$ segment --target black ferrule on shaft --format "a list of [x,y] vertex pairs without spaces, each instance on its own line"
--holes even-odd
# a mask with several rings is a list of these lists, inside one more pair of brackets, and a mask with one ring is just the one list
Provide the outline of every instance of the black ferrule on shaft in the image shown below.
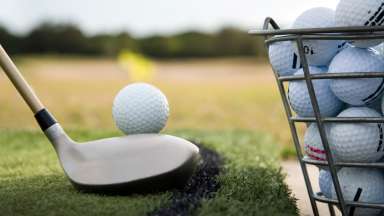
[[41,110],[35,114],[35,117],[41,129],[44,131],[53,125],[57,123],[55,119],[46,109],[43,109]]

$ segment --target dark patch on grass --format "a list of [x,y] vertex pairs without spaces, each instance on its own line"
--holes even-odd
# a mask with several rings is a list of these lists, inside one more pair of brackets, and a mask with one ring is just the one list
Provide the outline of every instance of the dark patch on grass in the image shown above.
[[200,206],[203,199],[210,199],[214,197],[214,193],[219,189],[220,185],[216,178],[219,175],[222,163],[222,160],[219,154],[212,150],[206,148],[199,144],[200,151],[203,161],[192,178],[188,182],[184,188],[180,190],[174,191],[171,199],[171,203],[166,207],[158,209],[148,214],[148,215],[153,216],[171,216],[175,215],[180,216],[185,216],[189,215]]

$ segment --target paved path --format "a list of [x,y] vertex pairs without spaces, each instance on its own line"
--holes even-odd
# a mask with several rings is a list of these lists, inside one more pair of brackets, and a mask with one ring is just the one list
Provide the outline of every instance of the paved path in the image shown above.
[[[305,185],[304,179],[301,170],[299,163],[296,161],[285,161],[281,164],[283,171],[287,174],[286,181],[292,191],[294,195],[298,200],[298,206],[300,210],[300,215],[309,216],[313,215],[311,206]],[[315,191],[319,191],[318,180],[318,174],[319,172],[317,167],[313,166],[308,166],[308,170],[309,174],[313,187]],[[318,204],[319,211],[321,216],[325,216],[329,215],[328,206],[323,204]]]

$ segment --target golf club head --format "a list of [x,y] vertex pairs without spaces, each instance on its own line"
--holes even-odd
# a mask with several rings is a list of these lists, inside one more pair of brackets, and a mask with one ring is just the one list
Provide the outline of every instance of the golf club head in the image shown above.
[[191,143],[183,139],[168,135],[150,134],[136,135],[104,139],[82,143],[77,143],[71,140],[64,131],[60,125],[56,123],[44,131],[56,150],[63,169],[74,186],[80,191],[113,194],[139,193],[156,191],[176,187],[182,187],[186,183],[193,173],[200,160],[199,151],[198,147]]

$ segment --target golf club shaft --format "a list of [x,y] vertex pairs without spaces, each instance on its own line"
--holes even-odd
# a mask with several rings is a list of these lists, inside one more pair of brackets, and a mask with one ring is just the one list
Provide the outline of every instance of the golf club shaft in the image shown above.
[[44,109],[44,107],[42,103],[36,95],[31,87],[24,78],[17,68],[2,46],[1,44],[0,46],[0,64],[2,68],[17,90],[23,98],[30,108],[34,114],[36,114],[40,111]]
[[32,111],[40,127],[44,131],[48,129],[48,128],[57,123],[54,117],[48,112],[31,87],[24,78],[15,65],[4,49],[0,43],[0,66],[2,67],[6,74],[29,107]]

